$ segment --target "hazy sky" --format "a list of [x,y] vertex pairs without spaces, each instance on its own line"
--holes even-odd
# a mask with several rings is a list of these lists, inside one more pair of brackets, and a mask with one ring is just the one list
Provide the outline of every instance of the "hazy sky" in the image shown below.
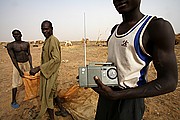
[[[86,36],[91,40],[97,40],[99,36],[101,40],[102,39],[106,39],[110,33],[111,28],[116,24],[121,22],[121,16],[117,12],[114,7],[111,0],[0,0],[0,41],[13,41],[11,33],[13,29],[18,29],[22,31],[24,40],[35,40],[44,39],[44,38],[41,32],[40,25],[43,20],[48,20],[52,21],[54,29],[54,34],[60,41],[69,40],[81,40],[84,36],[83,26],[84,18],[84,12],[86,17]],[[159,17],[162,17],[171,22],[176,34],[177,33],[180,33],[180,9],[179,4],[180,6],[180,0],[141,0],[141,11],[145,14],[155,15]]]

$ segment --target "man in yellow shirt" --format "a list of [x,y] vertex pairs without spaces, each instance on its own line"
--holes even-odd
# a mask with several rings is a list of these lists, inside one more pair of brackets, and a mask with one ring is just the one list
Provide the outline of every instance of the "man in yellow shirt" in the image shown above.
[[56,102],[63,114],[61,115],[66,117],[67,113],[63,107],[62,107],[60,99],[57,95],[57,82],[56,82],[58,75],[60,65],[61,61],[61,52],[60,43],[58,39],[53,35],[53,29],[52,24],[51,22],[46,20],[42,22],[41,27],[42,32],[44,35],[46,39],[42,49],[41,61],[41,65],[32,69],[31,68],[30,74],[33,75],[40,71],[40,92],[41,108],[38,119],[39,118],[42,117],[43,114],[47,111],[51,120],[54,120],[54,108],[53,101]]

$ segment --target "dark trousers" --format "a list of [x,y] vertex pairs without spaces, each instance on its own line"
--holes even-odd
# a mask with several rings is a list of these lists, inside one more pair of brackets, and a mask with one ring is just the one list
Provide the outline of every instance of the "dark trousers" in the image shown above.
[[133,99],[121,100],[110,100],[101,96],[99,96],[98,104],[96,114],[95,120],[141,120],[143,116],[145,108],[144,99],[144,98]]

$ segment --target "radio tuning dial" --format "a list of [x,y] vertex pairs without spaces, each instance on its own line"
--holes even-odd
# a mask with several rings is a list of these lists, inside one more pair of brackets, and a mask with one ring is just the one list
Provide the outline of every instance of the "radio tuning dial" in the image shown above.
[[117,70],[113,68],[110,68],[109,70],[108,68],[107,75],[110,79],[115,79],[116,78],[118,74],[117,75]]

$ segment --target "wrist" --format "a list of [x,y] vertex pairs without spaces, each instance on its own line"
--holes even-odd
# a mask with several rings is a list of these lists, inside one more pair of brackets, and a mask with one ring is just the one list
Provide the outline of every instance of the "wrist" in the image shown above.
[[38,71],[42,70],[41,69],[40,66],[37,67]]
[[31,70],[33,67],[31,64],[30,66]]
[[18,69],[17,68],[18,72],[22,72],[20,71],[22,70]]

